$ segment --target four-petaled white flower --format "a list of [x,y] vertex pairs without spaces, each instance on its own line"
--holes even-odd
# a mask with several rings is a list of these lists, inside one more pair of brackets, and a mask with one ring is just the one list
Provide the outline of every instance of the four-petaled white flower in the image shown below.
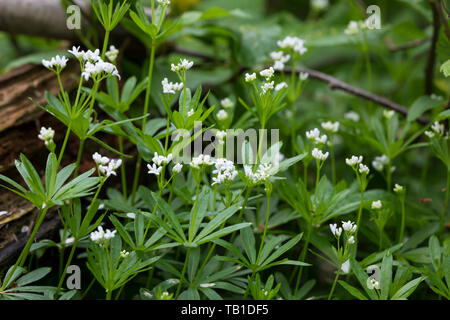
[[100,225],[97,230],[90,233],[90,239],[94,242],[102,246],[115,236],[116,232],[116,230],[112,231],[108,229],[104,230]]
[[384,166],[388,165],[390,161],[388,157],[386,155],[382,155],[382,156],[375,157],[375,158],[372,162],[372,166],[378,171],[383,171],[384,167]]
[[322,161],[326,160],[328,157],[329,153],[327,152],[323,153],[322,151],[317,148],[314,148],[312,152],[312,156],[316,159]]
[[287,88],[288,86],[289,85],[285,82],[282,82],[278,84],[275,87],[275,91],[279,91],[283,89],[283,88]]
[[402,193],[405,189],[404,187],[396,183],[393,189],[394,192],[397,193]]
[[148,174],[153,174],[158,176],[160,173],[162,169],[162,166],[158,166],[155,164],[147,164],[147,168],[149,169]]
[[356,229],[357,227],[355,223],[351,221],[346,221],[348,222],[343,221],[342,223],[342,227],[344,231],[350,234],[352,234],[356,232]]
[[261,72],[260,70],[260,75],[265,78],[268,82],[272,77],[274,75],[274,71],[273,67],[270,67],[270,68],[262,70]]
[[190,61],[186,59],[180,59],[180,63],[176,64],[178,65],[172,64],[171,65],[171,70],[174,72],[178,72],[183,70],[186,71],[192,68],[192,67],[194,63],[193,61]]
[[60,72],[63,68],[65,68],[69,59],[64,56],[62,56],[57,55],[57,56],[52,58],[49,60],[42,59],[42,63],[46,68],[56,72]]
[[224,108],[232,108],[234,105],[233,101],[229,98],[228,97],[223,99],[220,102],[221,106]]
[[307,48],[304,46],[305,42],[304,40],[297,37],[286,36],[283,40],[281,40],[277,41],[278,48],[279,47],[283,49],[290,49],[299,54],[302,55],[307,52]]
[[371,169],[367,168],[369,167],[363,164],[359,164],[359,171],[361,174],[365,174],[365,175],[369,174],[370,170]]
[[347,112],[344,116],[344,118],[351,120],[355,122],[359,122],[360,118],[359,114],[353,111],[349,111],[351,112]]
[[382,207],[382,202],[379,200],[375,201],[373,201],[371,205],[371,208],[374,209],[381,209]]
[[228,113],[223,109],[222,109],[218,111],[217,115],[216,115],[218,120],[222,121],[227,119],[228,117]]
[[325,135],[320,136],[320,130],[317,128],[312,129],[314,130],[308,131],[306,133],[306,137],[314,143],[317,144],[325,144],[327,140],[327,136]]
[[183,167],[184,166],[180,163],[176,163],[172,170],[174,171],[172,172],[179,173],[180,173]]
[[356,165],[361,164],[363,160],[363,156],[354,156],[354,155],[350,158],[346,158],[346,164],[352,167],[354,167]]
[[171,82],[169,82],[167,78],[164,78],[161,83],[162,83],[163,89],[163,93],[168,94],[174,94],[177,92],[175,91],[180,91],[182,90],[184,85],[183,84],[182,82],[177,83]]
[[328,122],[322,122],[321,125],[324,130],[334,133],[338,132],[340,123],[336,121],[337,122],[326,121]]
[[111,45],[109,49],[105,54],[109,61],[113,62],[113,64],[116,60],[119,53],[119,50],[113,45]]
[[342,229],[341,227],[337,227],[337,224],[330,224],[330,229],[333,235],[338,238],[340,237],[342,233]]
[[253,74],[246,73],[245,76],[245,81],[248,82],[254,82],[252,81],[256,80],[256,73],[251,73]]
[[190,116],[194,115],[195,112],[194,109],[190,109],[187,114],[188,117],[192,117]]

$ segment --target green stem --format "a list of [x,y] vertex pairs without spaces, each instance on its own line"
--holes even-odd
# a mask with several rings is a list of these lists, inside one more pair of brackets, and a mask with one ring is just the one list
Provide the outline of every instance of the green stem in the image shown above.
[[[332,183],[335,184],[336,184],[336,177],[335,160],[334,143],[332,142],[330,146],[331,163],[332,171]],[[331,140],[333,137],[334,136],[331,136]]]
[[43,221],[48,210],[48,208],[47,207],[40,211],[35,225],[33,229],[32,233],[15,264],[12,270],[9,274],[5,279],[0,289],[1,292],[5,289],[7,284],[16,271],[17,267],[22,267],[25,262],[31,246],[34,241],[36,235],[39,228]]
[[67,129],[63,144],[61,149],[60,152],[58,159],[58,167],[60,166],[65,149],[70,135],[72,122],[70,121],[68,126]]
[[[310,241],[310,238],[312,230],[312,225],[310,224],[308,228],[304,246],[302,250],[301,254],[299,258],[299,261],[304,262],[306,257],[306,255]],[[304,266],[299,266],[299,270],[296,282],[295,291],[295,295],[297,295],[302,275],[303,267]]]
[[336,276],[333,283],[331,290],[328,297],[328,300],[330,300],[334,292],[335,287],[339,276],[340,275],[341,267],[340,265],[336,274]]
[[182,271],[179,282],[176,293],[175,297],[178,298],[184,280],[184,276],[186,272],[188,260],[189,258],[191,248],[188,248],[186,254],[185,260]]
[[398,243],[402,242],[404,234],[405,224],[405,200],[404,195],[401,195],[401,219],[400,230],[399,234]]
[[85,140],[83,139],[84,140],[80,140],[79,148],[78,150],[76,162],[76,166],[74,172],[74,177],[77,177],[78,175],[79,167],[81,160],[83,152]]
[[[127,196],[127,187],[126,174],[124,162],[125,160],[123,156],[121,155],[122,164],[121,167],[121,172],[122,188],[123,198],[126,202]],[[123,139],[120,135],[118,138],[119,150],[123,155]]]
[[105,36],[103,46],[102,53],[101,57],[102,55],[102,60],[106,59],[105,58],[105,56],[109,40],[110,31],[109,30],[105,30],[106,32],[105,31]]
[[200,190],[200,183],[197,183],[196,194],[196,196],[194,206],[194,212],[193,217],[190,223],[190,230],[189,237],[189,241],[190,243],[193,239],[194,234],[194,223],[195,225],[197,211],[199,194]]
[[263,235],[261,241],[257,257],[256,262],[257,265],[259,263],[259,259],[263,248],[266,235],[268,227],[269,218],[270,210],[270,194],[267,194],[267,205],[266,218]]
[[[148,76],[148,80],[145,98],[144,106],[143,115],[146,115],[148,111],[150,97],[152,78],[156,48],[156,44],[152,38],[151,47],[151,53],[149,65]],[[137,161],[135,173],[133,181],[132,189],[131,194],[131,204],[133,204],[135,199],[136,192],[138,185],[142,159],[142,157],[139,153]],[[145,131],[146,122],[146,118],[143,118],[142,126],[142,130]]]
[[57,297],[59,293],[66,275],[67,270],[73,258],[77,245],[78,242],[79,241],[75,240],[72,246],[69,257],[62,273],[58,285],[55,295],[55,297]]
[[446,191],[445,198],[443,206],[443,212],[440,221],[440,231],[439,231],[442,235],[443,229],[444,231],[445,222],[447,214],[448,205],[450,192],[450,169],[447,169],[447,178]]

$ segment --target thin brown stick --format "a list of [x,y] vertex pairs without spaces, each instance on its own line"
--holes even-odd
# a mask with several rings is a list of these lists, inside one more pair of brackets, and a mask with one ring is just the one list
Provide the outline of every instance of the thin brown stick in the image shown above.
[[[316,70],[305,68],[303,69],[296,69],[295,72],[298,73],[304,72],[308,74],[312,78],[328,83],[330,88],[333,90],[340,90],[365,99],[373,102],[379,105],[393,110],[397,112],[406,116],[408,113],[408,108],[404,106],[394,102],[386,98],[369,92],[360,88],[351,85],[329,75]],[[418,123],[427,124],[431,121],[427,118],[422,116],[417,119]],[[292,70],[286,67],[285,72],[288,73],[292,72]]]

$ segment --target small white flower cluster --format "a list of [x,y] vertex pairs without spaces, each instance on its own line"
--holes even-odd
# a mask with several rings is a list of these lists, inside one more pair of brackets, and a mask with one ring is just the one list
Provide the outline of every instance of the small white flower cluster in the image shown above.
[[157,0],[157,3],[161,6],[166,6],[170,5],[170,0]]
[[267,82],[268,81],[273,77],[274,73],[274,69],[275,68],[271,67],[270,68],[262,70],[261,72],[260,70],[260,75],[265,78],[266,78]]
[[[82,63],[84,70],[82,73],[82,77],[87,81],[91,78],[95,80],[100,80],[104,77],[111,76],[115,76],[121,78],[116,66],[111,63],[103,61],[100,56],[100,52],[99,48],[94,51],[89,50],[87,51],[80,51],[80,47],[74,47],[69,52],[77,58]],[[117,57],[118,51],[114,46],[110,46],[110,56],[114,58],[115,51],[117,51],[116,57]]]
[[109,49],[105,54],[108,59],[109,60],[114,63],[116,60],[119,54],[119,50],[113,45],[111,45]]
[[327,152],[323,153],[322,150],[318,149],[319,148],[314,148],[312,151],[312,156],[316,159],[320,161],[324,161],[328,158],[329,154],[329,152]]
[[304,46],[305,42],[305,41],[297,37],[286,36],[283,40],[281,40],[277,41],[278,48],[279,47],[283,49],[291,49],[296,53],[302,55],[307,52],[307,48]]
[[184,85],[183,84],[182,82],[177,83],[169,82],[167,78],[162,79],[163,93],[168,94],[174,94],[178,91],[180,91],[182,90]]
[[378,201],[373,201],[371,204],[371,208],[374,209],[380,209],[382,208],[382,204],[381,200],[376,200]]
[[220,130],[216,132],[215,135],[217,139],[219,144],[224,144],[224,140],[227,134],[226,131]]
[[277,70],[278,71],[283,71],[285,67],[285,63],[286,63],[290,60],[291,56],[288,54],[286,54],[282,51],[273,51],[275,52],[271,52],[270,56],[274,61],[273,69]]
[[379,280],[378,282],[376,279],[372,278],[370,279],[368,279],[367,284],[368,289],[372,290],[375,289],[379,290],[380,288]]
[[336,121],[337,122],[326,121],[328,122],[322,122],[321,125],[323,129],[329,132],[334,133],[338,132],[340,123]]
[[120,253],[120,257],[124,259],[125,258],[129,255],[129,252],[125,250],[122,250]]
[[[174,155],[170,154],[169,153],[167,157],[160,155],[159,156],[157,152],[155,152],[153,158],[152,157],[153,164],[147,164],[147,168],[149,169],[148,174],[154,174],[157,176],[159,175],[165,165],[169,164],[172,160]],[[181,172],[181,168],[177,167],[177,171],[179,168]]]
[[264,95],[265,94],[270,90],[273,90],[274,88],[274,81],[269,82],[268,80],[267,82],[265,82],[261,87],[261,89]]
[[[42,62],[42,64],[48,69],[58,72],[62,70],[66,66],[69,59],[64,56],[61,56],[57,55],[57,56],[50,59],[51,60],[47,60],[43,59]],[[56,70],[54,69],[55,67],[56,69]]]
[[315,144],[319,145],[324,144],[327,142],[327,136],[325,135],[319,135],[321,134],[319,129],[317,128],[312,129],[314,130],[308,131],[306,133],[306,137],[310,140]]
[[245,76],[245,81],[248,82],[254,82],[252,81],[256,80],[256,73],[251,73],[253,74],[246,73]]
[[394,192],[397,193],[403,193],[405,190],[404,186],[402,186],[396,183],[393,189]]
[[116,170],[120,167],[122,163],[122,159],[110,159],[107,157],[103,156],[96,152],[97,153],[94,153],[92,157],[98,167],[99,172],[103,175],[107,177],[111,176],[112,175],[116,176]]
[[190,166],[193,168],[198,169],[200,169],[201,166],[206,165],[213,165],[214,163],[214,162],[210,155],[206,155],[200,154],[199,156],[195,157],[191,160]]
[[47,146],[53,143],[53,140],[55,132],[52,128],[49,127],[48,129],[44,127],[41,127],[40,133],[38,136],[38,138],[43,141],[44,141],[45,145]]
[[190,61],[186,59],[180,59],[180,63],[176,65],[175,64],[171,64],[171,70],[174,72],[186,71],[192,68],[192,67],[194,63],[193,61]]
[[244,165],[244,173],[251,183],[256,184],[263,182],[270,178],[272,174],[271,173],[272,165],[270,164],[264,163],[259,165],[257,170],[254,173],[252,167],[248,165]]
[[328,8],[329,4],[329,0],[311,0],[311,2],[310,3],[312,8],[318,11],[324,10]]
[[217,112],[216,116],[218,120],[223,121],[227,119],[228,118],[228,114],[226,110],[222,109]]
[[353,111],[349,111],[351,112],[347,112],[344,116],[344,118],[351,120],[355,122],[359,122],[360,118],[359,114]]
[[354,35],[359,33],[359,31],[367,28],[367,22],[365,21],[350,21],[347,27],[344,31],[345,34],[348,35]]
[[226,109],[228,108],[232,108],[234,105],[233,101],[229,98],[228,97],[223,99],[220,102],[221,106]]
[[389,164],[390,160],[389,159],[386,155],[381,155],[383,156],[377,156],[372,162],[372,166],[378,171],[383,171],[384,167]]
[[367,165],[362,164],[363,158],[362,156],[353,156],[350,158],[346,158],[346,164],[353,168],[354,169],[358,168],[359,173],[361,174],[365,174],[365,175],[369,174],[370,171]]
[[353,235],[356,231],[357,227],[352,221],[343,222],[345,221],[342,222],[342,227],[337,227],[337,224],[330,224],[330,229],[332,233],[336,238],[340,238],[343,230],[347,235],[347,240],[348,244],[354,244],[355,240]]
[[212,173],[217,175],[216,176],[212,178],[213,182],[212,185],[219,184],[232,181],[238,174],[237,170],[236,170],[233,162],[225,158],[219,158],[215,160],[215,171],[214,169]]
[[180,163],[176,163],[173,168],[173,170],[172,168],[173,172],[178,173],[180,173],[183,167],[184,166]]
[[106,232],[102,227],[103,226],[99,226],[97,231],[95,231],[91,232],[90,236],[91,240],[101,246],[102,246],[115,236],[115,235],[117,231],[115,230],[112,231],[106,228]]
[[431,127],[432,131],[425,131],[425,135],[429,137],[430,139],[436,136],[443,136],[445,128],[444,125],[436,121],[433,124]]
[[283,88],[287,88],[288,86],[289,85],[285,82],[282,82],[278,84],[275,87],[275,91],[279,91],[283,89]]

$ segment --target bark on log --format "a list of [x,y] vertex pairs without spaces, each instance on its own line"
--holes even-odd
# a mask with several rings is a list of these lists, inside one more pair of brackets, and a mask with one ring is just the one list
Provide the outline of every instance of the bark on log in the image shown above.
[[[74,30],[68,30],[66,22],[66,13],[62,5],[61,0],[0,0],[0,31],[5,31],[14,34],[24,34],[41,37],[43,36],[58,39],[67,39],[76,40],[77,36]],[[73,0],[73,2],[80,6],[81,10],[89,14],[90,10],[90,2],[87,0]],[[82,18],[82,26],[84,19]]]

